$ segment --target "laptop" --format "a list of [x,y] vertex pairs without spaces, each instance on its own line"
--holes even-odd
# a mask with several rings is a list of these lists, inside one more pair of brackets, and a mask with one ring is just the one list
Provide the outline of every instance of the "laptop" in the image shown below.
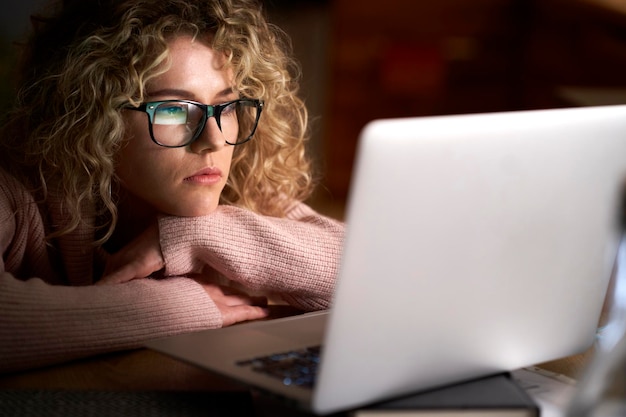
[[[355,168],[346,213],[347,234],[331,310],[175,336],[147,343],[148,347],[288,400],[294,405],[320,415],[360,407],[370,403],[569,356],[586,350],[593,342],[621,233],[623,188],[626,175],[626,106],[594,107],[378,120],[369,123],[360,135]],[[318,371],[315,379],[289,374],[279,377],[272,371],[263,370],[264,356],[291,360],[294,351],[297,358],[311,354]]]

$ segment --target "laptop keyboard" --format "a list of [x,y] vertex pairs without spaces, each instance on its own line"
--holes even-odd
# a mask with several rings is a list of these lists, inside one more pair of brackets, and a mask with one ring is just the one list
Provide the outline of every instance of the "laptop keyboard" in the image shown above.
[[315,346],[302,349],[279,353],[269,355],[235,362],[240,366],[249,366],[252,370],[280,379],[286,385],[292,385],[311,388],[314,385],[320,359],[321,346]]

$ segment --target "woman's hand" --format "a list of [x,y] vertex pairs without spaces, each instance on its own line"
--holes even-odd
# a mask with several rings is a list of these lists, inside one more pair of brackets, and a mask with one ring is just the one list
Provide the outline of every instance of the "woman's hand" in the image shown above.
[[144,278],[164,268],[165,264],[159,241],[159,236],[158,225],[155,223],[147,229],[130,243],[114,254],[108,257],[103,277],[97,284],[113,284],[126,282],[138,278]]
[[[144,278],[164,268],[165,265],[159,241],[159,235],[158,226],[155,224],[147,229],[130,243],[116,253],[108,257],[103,277],[96,285],[124,283],[139,278]],[[237,290],[210,282],[210,277],[204,273],[188,277],[199,283],[211,298],[222,315],[223,326],[228,326],[240,322],[265,318],[270,314],[267,308],[267,298],[250,296]]]
[[270,314],[267,308],[267,297],[253,297],[228,287],[220,286],[216,284],[204,282],[200,279],[195,281],[200,283],[211,298],[221,313],[224,327],[240,322],[265,318]]

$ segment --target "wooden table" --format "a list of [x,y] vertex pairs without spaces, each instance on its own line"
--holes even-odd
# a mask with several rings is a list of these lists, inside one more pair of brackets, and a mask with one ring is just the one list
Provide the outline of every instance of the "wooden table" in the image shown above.
[[[163,391],[170,393],[179,392],[205,392],[212,395],[223,395],[223,393],[240,393],[243,400],[250,401],[252,409],[248,415],[256,417],[307,417],[307,413],[297,412],[271,399],[248,390],[243,386],[228,379],[147,349],[129,351],[104,355],[42,369],[0,376],[0,390],[83,390],[137,392],[146,392]],[[582,354],[540,365],[544,369],[575,377],[584,366],[588,354]],[[242,415],[238,411],[232,415]]]
[[[101,355],[43,368],[7,374],[0,374],[0,391],[23,392],[88,392],[153,393],[190,393],[197,394],[197,398],[204,395],[215,398],[222,396],[233,398],[237,401],[250,402],[253,410],[243,415],[240,411],[223,413],[221,407],[219,416],[289,417],[308,416],[308,414],[297,412],[269,398],[250,391],[248,387],[226,378],[145,348]],[[271,305],[268,320],[302,313],[292,307],[280,305]],[[0,415],[3,415],[2,402],[0,397]]]
[[196,367],[147,349],[134,350],[98,356],[51,367],[5,375],[0,375],[0,389],[58,389],[81,390],[118,390],[213,391],[246,390],[242,386]]
[[[238,393],[254,397],[255,417],[270,416],[291,416],[300,415],[262,396],[250,392],[242,385],[228,379],[148,349],[140,349],[103,355],[45,368],[4,375],[0,375],[0,390],[62,390],[79,391],[83,390],[132,392],[143,391],[230,393]],[[539,365],[544,369],[576,378],[584,366],[591,352]],[[278,308],[272,313],[272,318],[294,314],[293,310]]]
[[[215,391],[246,390],[243,386],[230,380],[148,349],[141,349],[104,355],[45,368],[0,376],[0,389],[64,389],[77,390],[82,389],[105,390],[142,390]],[[542,364],[538,367],[554,372],[560,373],[576,379],[588,358],[589,352],[563,359]]]

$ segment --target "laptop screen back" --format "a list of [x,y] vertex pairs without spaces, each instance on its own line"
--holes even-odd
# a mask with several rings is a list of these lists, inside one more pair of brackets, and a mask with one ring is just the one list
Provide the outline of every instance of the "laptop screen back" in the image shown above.
[[401,394],[495,372],[509,370],[574,354],[587,348],[593,340],[618,243],[623,180],[626,176],[626,106],[384,120],[374,121],[362,132],[347,213],[347,237],[337,290],[327,332],[320,377],[314,396],[314,408],[320,412]]

